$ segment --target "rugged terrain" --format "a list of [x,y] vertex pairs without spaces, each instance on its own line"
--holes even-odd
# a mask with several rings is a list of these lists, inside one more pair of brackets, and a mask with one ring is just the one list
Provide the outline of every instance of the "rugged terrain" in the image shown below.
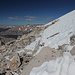
[[3,25],[5,26],[0,26],[0,45],[4,45],[8,42],[13,41],[11,40],[15,40],[19,37],[20,37],[25,34],[28,34],[33,31],[40,30],[41,30],[39,26],[42,26],[38,24],[34,25],[26,24],[28,25],[16,26],[9,26]]
[[[18,36],[15,40],[10,40],[12,41],[7,42],[3,45],[0,46],[0,75],[50,75],[74,75],[74,72],[75,68],[73,67],[75,63],[74,64],[75,60],[75,10],[71,12],[51,22],[45,25],[38,26],[40,25],[32,26],[30,25],[19,27],[20,26],[12,28],[13,31],[16,32],[13,30],[17,30],[23,32],[25,33],[20,36]],[[6,32],[12,30],[10,29],[4,32],[8,33]],[[24,32],[27,31],[26,33]],[[10,34],[9,32],[8,34]],[[68,68],[69,66],[69,70]]]
[[[26,64],[27,65],[29,61],[33,58],[33,56],[36,52],[37,47],[36,46],[35,51],[31,51],[30,49],[23,49],[28,45],[29,45],[37,39],[35,38],[41,37],[40,32],[42,31],[47,27],[49,26],[43,26],[39,25],[33,26],[35,25],[28,25],[24,26],[14,27],[13,28],[3,31],[1,31],[2,36],[1,34],[1,39],[0,54],[0,65],[1,63],[0,68],[0,75],[6,75],[4,74],[9,75],[8,72],[15,73],[13,72],[20,74],[21,74],[21,68],[23,71],[23,66],[24,68]],[[13,38],[12,36],[19,36],[17,38]],[[22,32],[22,34],[19,33]],[[16,62],[18,62],[18,66],[17,63]],[[16,30],[16,34],[15,32]],[[24,29],[21,29],[22,28]]]

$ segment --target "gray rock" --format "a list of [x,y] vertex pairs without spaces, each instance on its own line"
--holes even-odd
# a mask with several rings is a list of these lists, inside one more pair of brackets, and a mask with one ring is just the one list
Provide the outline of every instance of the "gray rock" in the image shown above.
[[12,75],[12,73],[8,72],[4,75]]
[[75,55],[75,45],[70,52],[72,54],[70,55]]
[[0,47],[2,45],[0,40]]

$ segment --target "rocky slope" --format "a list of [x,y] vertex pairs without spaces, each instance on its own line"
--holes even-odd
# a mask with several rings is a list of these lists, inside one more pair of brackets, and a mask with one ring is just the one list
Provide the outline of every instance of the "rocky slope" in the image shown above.
[[[43,31],[41,33],[41,37],[38,42],[40,41],[40,43],[37,51],[34,58],[35,58],[35,61],[32,63],[31,64],[32,61],[29,62],[30,65],[27,65],[24,69],[21,75],[74,75],[75,73],[75,67],[73,67],[75,63],[72,62],[75,62],[75,57],[71,55],[75,55],[72,53],[75,53],[74,46],[75,48],[75,10],[59,18],[54,22],[56,23],[51,22],[45,25],[46,26],[52,24],[52,25],[47,28]],[[43,48],[47,46],[49,46],[47,47],[53,48],[49,50],[51,50],[54,48],[60,52],[60,50],[61,50],[63,55],[61,57],[57,56],[54,55],[57,55],[55,51],[55,54],[51,56],[51,58],[51,59],[48,60],[52,60],[50,61],[47,60],[46,62],[42,57],[41,59],[42,53],[40,55],[40,59],[39,57],[36,61],[37,54],[44,50]],[[39,62],[43,61],[44,60],[44,62],[41,63],[43,63],[40,67]],[[34,49],[30,48],[30,46],[28,46],[27,49],[32,49],[32,50]],[[52,59],[52,58],[52,57],[56,57],[56,59]],[[44,54],[43,57],[45,58],[46,56],[44,57]],[[50,51],[48,52],[52,53]],[[70,62],[71,64],[71,65],[69,64]],[[29,70],[27,69],[30,68]],[[48,49],[44,49],[46,50]],[[47,51],[43,51],[45,52]],[[60,54],[62,53],[58,53]]]
[[[0,74],[3,75],[49,75],[47,74],[54,75],[52,74],[59,75],[68,75],[68,73],[69,69],[68,71],[67,67],[69,67],[69,63],[75,62],[75,60],[74,62],[75,57],[73,57],[75,54],[75,10],[71,12],[51,22],[43,26],[39,26],[33,27],[31,28],[34,28],[34,30],[31,29],[31,32],[27,34],[23,35],[22,36],[17,38],[17,40],[15,40],[8,42],[4,45],[0,47]],[[20,28],[18,26],[19,31],[22,31],[22,28],[24,27]],[[70,73],[69,75],[75,75],[71,73],[73,72],[69,72]],[[32,27],[29,24],[27,28]],[[73,58],[72,61],[73,62],[70,62],[71,58]],[[59,67],[55,66],[58,65]],[[66,65],[66,67],[63,66]],[[65,64],[68,63],[67,65]],[[57,67],[57,71],[56,69]],[[49,61],[50,60],[52,61]],[[39,66],[41,67],[38,67]],[[36,67],[38,68],[35,68]],[[74,68],[73,69],[74,71]]]
[[[46,26],[40,26],[38,27],[39,26],[35,27],[35,29],[29,33],[27,34],[25,34],[21,36],[16,39],[10,40],[11,39],[7,39],[11,41],[5,43],[4,45],[0,46],[0,65],[1,63],[0,68],[0,75],[12,75],[13,74],[14,75],[19,74],[20,75],[23,69],[29,62],[33,57],[33,56],[36,52],[37,48],[37,46],[34,51],[33,49],[33,51],[29,49],[25,49],[25,47],[26,47],[36,40],[36,38],[37,38],[41,37],[39,33],[43,30],[44,30]],[[5,42],[7,40],[5,37]]]

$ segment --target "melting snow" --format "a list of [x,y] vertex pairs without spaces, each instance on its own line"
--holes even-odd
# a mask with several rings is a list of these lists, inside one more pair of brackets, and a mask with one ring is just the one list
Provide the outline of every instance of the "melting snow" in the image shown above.
[[[75,33],[75,28],[74,30],[75,26],[75,10],[71,12],[59,18],[59,19],[56,23],[51,26],[50,25],[47,29],[46,28],[42,34],[41,43],[42,44],[43,43],[46,45],[44,46],[49,46],[53,48],[56,48],[57,49],[60,44],[60,46],[64,44],[69,44],[70,42],[70,37],[75,34],[74,31]],[[51,22],[50,21],[50,23],[51,23]],[[49,23],[48,22],[48,24],[49,24]],[[57,33],[58,33],[58,34],[57,35]]]
[[39,40],[40,40],[40,36],[39,38],[35,38],[37,39],[29,45],[28,45],[24,48],[30,50],[34,51],[35,46],[37,45]]
[[43,63],[40,67],[37,67],[33,68],[30,74],[31,75],[75,75],[75,61],[73,56],[70,56],[72,55],[68,52],[65,52],[63,55],[63,57],[60,57],[55,60],[48,61]]
[[11,72],[15,75],[19,75],[15,72]]
[[6,58],[5,56],[6,60],[10,60],[10,57],[9,59],[10,56],[6,56]]
[[[74,46],[70,46],[70,37],[73,35],[75,35],[75,10],[71,12],[59,18],[57,22],[54,24],[50,26],[41,33],[42,36],[40,40],[41,41],[40,44],[42,45],[44,42],[44,46],[48,46],[52,48],[56,48],[57,50],[58,46],[60,46],[64,44],[69,44],[65,46],[66,51],[67,50],[71,50],[73,47]],[[34,67],[30,73],[30,75],[75,75],[75,61],[73,56],[70,56],[72,55],[68,52],[65,52],[62,57],[59,57],[55,60],[48,61],[43,63],[40,67]],[[46,25],[52,24],[51,23],[51,22],[47,24]],[[39,48],[39,51],[37,52],[39,52],[41,48]]]

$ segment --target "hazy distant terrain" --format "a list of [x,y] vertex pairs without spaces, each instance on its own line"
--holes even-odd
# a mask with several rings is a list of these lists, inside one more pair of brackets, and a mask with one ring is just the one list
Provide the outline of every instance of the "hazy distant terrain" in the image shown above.
[[32,25],[28,24],[27,25],[17,26],[12,26],[4,25],[2,26],[1,24],[0,29],[0,41],[4,44],[10,41],[14,40],[18,38],[18,36],[23,36],[21,35],[27,34],[39,28],[40,27],[36,27],[41,25],[43,24],[36,24]]

